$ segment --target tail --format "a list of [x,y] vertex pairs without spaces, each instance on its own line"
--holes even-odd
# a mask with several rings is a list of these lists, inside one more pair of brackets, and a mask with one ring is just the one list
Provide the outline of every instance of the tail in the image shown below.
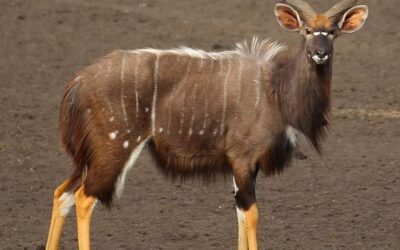
[[84,102],[84,98],[80,99],[79,90],[82,86],[79,81],[79,77],[77,77],[70,81],[69,81],[65,89],[64,95],[61,102],[59,116],[59,127],[61,143],[64,148],[73,160],[74,169],[71,177],[71,188],[78,188],[84,179],[84,174],[86,171],[86,167],[90,162],[92,153],[90,148],[89,125],[88,113],[90,109],[85,108]]

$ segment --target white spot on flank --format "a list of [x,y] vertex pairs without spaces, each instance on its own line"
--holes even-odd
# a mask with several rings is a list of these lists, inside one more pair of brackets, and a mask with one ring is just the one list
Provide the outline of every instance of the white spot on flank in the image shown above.
[[199,133],[199,135],[203,135],[204,134],[204,130],[200,130]]
[[159,131],[159,133],[162,133],[163,132],[163,128],[160,128]]
[[124,141],[123,144],[123,148],[125,148],[125,149],[129,147],[129,141]]
[[232,67],[232,63],[231,60],[228,60],[228,69],[224,80],[223,87],[223,108],[222,113],[221,124],[220,135],[222,135],[225,129],[224,126],[225,126],[225,122],[227,106],[227,94],[228,82]]
[[149,113],[149,108],[147,106],[145,109],[146,114],[148,111]]
[[114,120],[114,117],[110,117],[109,120],[111,122],[115,121]]
[[109,133],[109,137],[112,141],[113,140],[117,137],[118,131],[117,129],[116,131]]
[[71,208],[75,203],[75,198],[73,193],[69,192],[64,192],[59,199],[59,201],[61,201],[60,211],[59,211],[61,216],[65,217],[69,213]]
[[145,140],[135,148],[133,150],[128,160],[125,164],[121,173],[118,178],[117,182],[116,183],[116,196],[119,197],[120,197],[121,194],[123,189],[126,175],[129,170],[135,163],[136,162],[148,139],[148,138]]
[[130,131],[132,130],[128,129],[126,131],[128,134],[132,132]]
[[218,129],[214,129],[213,132],[213,136],[216,136],[218,132]]

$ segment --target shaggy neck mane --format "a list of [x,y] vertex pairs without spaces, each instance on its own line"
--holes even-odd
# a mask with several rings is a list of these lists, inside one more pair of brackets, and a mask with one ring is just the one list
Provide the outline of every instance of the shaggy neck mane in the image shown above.
[[317,151],[320,153],[320,140],[324,137],[329,118],[330,110],[330,94],[332,70],[332,57],[327,64],[318,66],[310,61],[307,55],[304,39],[301,43],[297,53],[291,55],[287,54],[281,54],[277,59],[276,73],[274,77],[274,83],[276,90],[277,97],[281,110],[283,119],[285,123],[301,131],[310,141]]

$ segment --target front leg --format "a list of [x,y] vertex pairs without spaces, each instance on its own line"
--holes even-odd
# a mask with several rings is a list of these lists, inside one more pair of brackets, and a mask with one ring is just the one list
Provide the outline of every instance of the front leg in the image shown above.
[[238,222],[238,250],[257,250],[257,235],[258,213],[255,196],[255,183],[256,173],[249,173],[243,174],[244,171],[240,171],[239,173],[234,174],[235,197],[237,210]]

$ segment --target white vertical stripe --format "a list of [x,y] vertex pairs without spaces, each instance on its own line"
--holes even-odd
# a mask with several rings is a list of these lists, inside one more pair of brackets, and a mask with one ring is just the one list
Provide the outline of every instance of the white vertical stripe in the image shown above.
[[204,58],[200,58],[199,72],[200,71],[201,71],[203,67],[204,62],[203,59]]
[[[186,96],[183,97],[184,105],[183,104],[181,112],[180,127],[178,133],[182,135],[184,122],[185,116],[185,110],[186,112],[185,102]],[[185,80],[185,82],[184,84],[185,86],[188,80],[188,76],[189,74],[192,61],[190,57],[188,62],[187,67],[184,78]]]
[[255,107],[258,107],[260,100],[260,88],[261,86],[260,87],[261,82],[260,84],[261,71],[262,69],[260,64],[258,64],[256,77],[255,82],[255,94],[256,96]]
[[122,58],[121,73],[120,78],[122,87],[121,88],[121,96],[120,96],[122,111],[123,111],[124,119],[126,126],[128,126],[128,122],[126,110],[125,99],[125,95],[124,91],[125,85],[125,70],[126,58],[124,54]]
[[126,176],[126,175],[128,171],[135,163],[136,162],[148,139],[149,138],[147,138],[136,147],[133,150],[128,160],[125,164],[120,175],[119,176],[116,183],[116,188],[115,190],[117,198],[118,196],[119,198],[121,194],[123,189]]
[[222,135],[225,129],[224,127],[225,125],[226,114],[227,106],[227,94],[228,82],[230,74],[231,74],[232,64],[231,60],[228,60],[228,67],[224,81],[223,86],[223,108],[222,113],[221,124],[220,135]]
[[107,64],[107,71],[106,75],[107,73],[107,78],[109,78],[111,74],[111,65],[112,67],[110,59]]
[[153,78],[154,82],[153,96],[152,105],[151,115],[152,127],[152,131],[153,135],[155,134],[156,126],[156,109],[157,99],[158,83],[158,79],[159,61],[159,55],[157,52],[156,57],[156,59],[154,67],[154,74]]
[[191,110],[192,114],[190,124],[190,128],[188,132],[189,138],[191,138],[191,136],[193,133],[193,128],[195,117],[195,108],[196,102],[197,88],[197,84],[195,81],[194,86],[194,96],[192,102],[192,108]]
[[239,62],[238,79],[238,86],[237,101],[238,105],[240,103],[241,95],[242,81],[242,77],[243,69],[244,65],[242,60],[243,59],[239,58]]
[[204,111],[204,117],[202,129],[199,133],[201,135],[203,135],[207,126],[207,122],[209,114],[208,113],[208,98],[206,94],[205,98]]
[[220,68],[220,74],[223,75],[224,71],[224,69],[223,60],[221,59],[219,60]]
[[138,86],[138,82],[139,64],[139,58],[140,54],[139,52],[136,56],[136,60],[134,70],[134,82],[135,100],[135,118],[137,119],[139,115],[139,103]]
[[98,67],[97,66],[96,71],[93,77],[95,79],[97,79],[98,75],[102,70],[103,69],[103,65],[101,62]]

